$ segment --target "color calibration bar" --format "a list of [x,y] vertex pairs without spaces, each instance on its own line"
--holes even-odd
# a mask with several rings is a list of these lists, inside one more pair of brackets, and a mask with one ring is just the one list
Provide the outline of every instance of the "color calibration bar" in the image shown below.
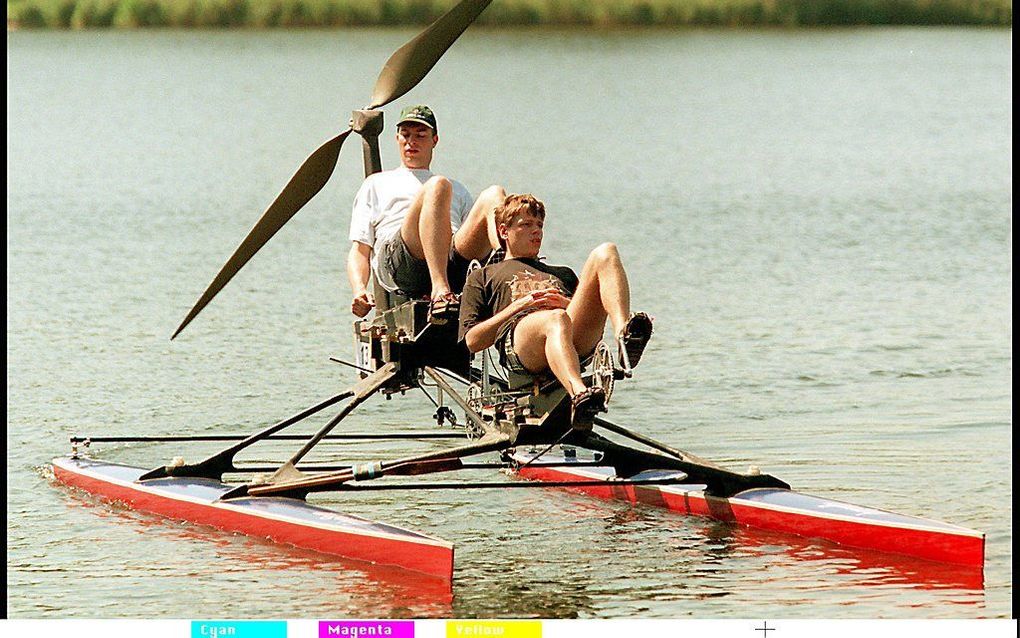
[[687,638],[703,636],[714,638],[819,638],[902,638],[907,635],[928,638],[1016,638],[1018,622],[1014,619],[951,620],[818,620],[804,619],[786,620],[610,619],[556,620],[447,620],[443,619],[389,620],[194,620],[87,619],[83,620],[0,619],[0,636],[67,636],[75,638],[258,638],[658,638]]

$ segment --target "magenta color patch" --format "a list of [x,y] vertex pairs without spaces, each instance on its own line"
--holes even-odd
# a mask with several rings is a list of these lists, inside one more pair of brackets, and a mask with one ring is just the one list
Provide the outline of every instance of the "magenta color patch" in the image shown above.
[[319,638],[414,638],[414,621],[394,621],[380,620],[378,621],[319,621]]

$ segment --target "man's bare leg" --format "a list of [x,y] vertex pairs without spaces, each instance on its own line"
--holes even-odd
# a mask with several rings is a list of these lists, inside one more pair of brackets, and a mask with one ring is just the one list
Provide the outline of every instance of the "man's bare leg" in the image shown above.
[[578,352],[574,344],[574,331],[570,317],[565,310],[543,310],[527,315],[518,322],[513,337],[514,349],[521,361],[528,370],[538,372],[549,369],[572,397],[586,389],[581,376]]
[[586,354],[591,352],[602,339],[607,317],[612,324],[615,335],[619,335],[626,326],[631,314],[629,283],[616,244],[604,243],[592,250],[582,269],[578,287],[566,310],[571,319],[573,327],[573,342],[577,352]]
[[419,259],[424,259],[428,266],[432,287],[431,296],[434,300],[450,292],[447,270],[452,236],[450,213],[452,198],[452,182],[443,176],[434,176],[425,182],[409,209],[401,228],[401,236],[411,253]]
[[501,186],[495,185],[484,190],[477,198],[464,222],[454,236],[454,245],[457,252],[462,256],[468,259],[484,259],[492,249],[499,248],[500,244],[496,231],[494,212],[506,199],[506,192]]

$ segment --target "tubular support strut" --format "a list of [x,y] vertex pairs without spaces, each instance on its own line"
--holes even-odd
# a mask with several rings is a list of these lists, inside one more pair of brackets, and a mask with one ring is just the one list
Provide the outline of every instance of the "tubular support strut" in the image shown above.
[[[275,424],[270,426],[219,452],[197,463],[177,466],[164,466],[153,469],[140,477],[138,481],[175,476],[200,477],[221,480],[224,473],[235,471],[234,457],[241,451],[345,399],[356,395],[359,389],[369,377],[350,388]],[[375,373],[394,375],[396,371],[396,364],[388,364]]]

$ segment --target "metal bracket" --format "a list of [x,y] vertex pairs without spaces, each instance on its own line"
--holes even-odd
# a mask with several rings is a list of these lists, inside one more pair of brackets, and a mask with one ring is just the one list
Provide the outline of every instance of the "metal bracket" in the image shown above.
[[376,110],[354,110],[352,114],[350,125],[353,131],[360,135],[363,140],[363,154],[365,173],[366,177],[381,171],[382,167],[379,146],[379,135],[384,131],[383,112]]

